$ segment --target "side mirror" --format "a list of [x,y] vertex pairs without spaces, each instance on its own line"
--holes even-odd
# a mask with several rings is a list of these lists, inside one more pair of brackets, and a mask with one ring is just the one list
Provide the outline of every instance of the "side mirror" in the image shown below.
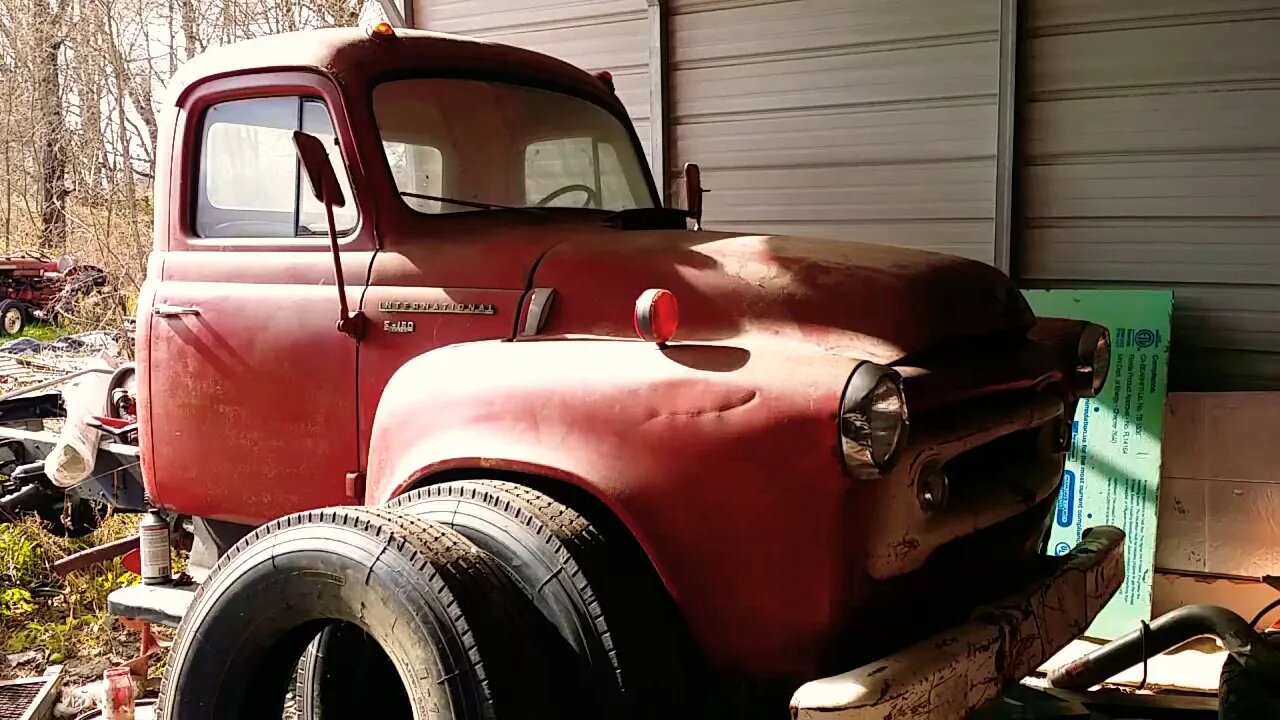
[[293,139],[302,167],[309,181],[314,195],[324,206],[326,215],[328,236],[334,266],[335,280],[338,293],[340,315],[337,324],[337,330],[355,339],[359,338],[362,328],[362,315],[350,313],[346,293],[333,209],[345,206],[345,198],[323,143],[317,137],[295,130]]
[[314,195],[317,200],[331,207],[345,207],[345,199],[327,152],[322,141],[312,135],[299,131],[294,131],[293,138],[299,158]]
[[699,164],[690,162],[685,164],[683,173],[684,191],[688,216],[694,220],[694,229],[700,231],[702,227],[703,199],[704,189],[701,184],[701,176]]

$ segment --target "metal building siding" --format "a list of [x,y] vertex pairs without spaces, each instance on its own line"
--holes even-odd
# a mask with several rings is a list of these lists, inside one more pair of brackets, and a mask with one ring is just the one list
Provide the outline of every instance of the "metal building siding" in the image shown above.
[[712,228],[832,237],[920,247],[993,262],[1000,2],[991,0],[668,0],[669,76],[673,176],[686,161],[700,162],[706,189],[705,222]]
[[1023,3],[1027,15],[1022,54],[1024,85],[1018,128],[1022,158],[1020,181],[1023,221],[1014,253],[1016,276],[1026,284],[1050,286],[1170,286],[1176,291],[1171,386],[1184,390],[1280,389],[1280,3],[1275,0],[1035,0]]
[[609,70],[613,75],[617,92],[627,108],[643,145],[648,152],[650,131],[649,104],[649,35],[646,0],[414,0],[414,23],[420,28],[475,37],[535,50],[564,60],[589,71]]

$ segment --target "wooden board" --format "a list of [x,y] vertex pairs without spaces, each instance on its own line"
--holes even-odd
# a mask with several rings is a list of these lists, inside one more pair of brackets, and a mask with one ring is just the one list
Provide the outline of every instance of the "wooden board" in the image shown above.
[[1168,397],[1156,549],[1156,566],[1161,571],[1254,577],[1280,573],[1280,442],[1275,441],[1280,422],[1280,392],[1254,392],[1246,393],[1173,393]]

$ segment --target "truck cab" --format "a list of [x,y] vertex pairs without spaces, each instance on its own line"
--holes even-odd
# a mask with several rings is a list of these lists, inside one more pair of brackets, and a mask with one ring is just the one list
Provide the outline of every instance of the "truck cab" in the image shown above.
[[[145,402],[154,497],[180,505],[198,501],[211,516],[251,523],[321,504],[362,501],[362,494],[347,486],[346,474],[364,472],[377,406],[389,377],[406,361],[424,352],[459,342],[512,339],[534,265],[549,249],[614,210],[657,207],[657,197],[636,138],[616,98],[594,78],[573,78],[561,64],[540,57],[520,75],[473,42],[406,35],[373,41],[356,33],[320,33],[311,58],[291,58],[300,51],[286,41],[267,39],[261,55],[215,54],[185,72],[206,80],[180,86],[170,126],[172,155],[163,171],[169,196],[156,207],[156,249],[140,316],[145,384],[162,402]],[[334,213],[348,301],[363,317],[360,338],[333,332],[336,301],[324,209],[308,192],[293,149],[294,130],[323,138],[348,202]],[[256,497],[253,504],[217,491],[248,457],[269,475],[244,480]],[[326,54],[351,67],[338,76],[297,67],[324,68]],[[277,67],[250,65],[271,57],[291,57]],[[486,204],[533,209],[485,210]],[[457,203],[425,199],[446,194]]]
[[[212,51],[184,66],[172,90],[159,140],[154,247],[138,308],[139,435],[147,495],[156,508],[246,535],[255,525],[333,505],[381,507],[450,483],[497,480],[540,493],[604,525],[634,545],[706,667],[723,676],[797,684],[883,656],[950,625],[1042,569],[1041,546],[1061,479],[1077,399],[1098,393],[1109,364],[1106,330],[1081,322],[1036,318],[1004,274],[955,257],[856,242],[699,230],[697,211],[664,208],[634,130],[609,81],[537,53],[445,35],[388,29],[319,31],[270,37]],[[1088,550],[1087,571],[1095,601],[1115,590],[1118,540]],[[323,198],[294,146],[298,133],[321,141],[337,192]],[[1078,632],[1097,609],[1073,611],[1061,626]]]

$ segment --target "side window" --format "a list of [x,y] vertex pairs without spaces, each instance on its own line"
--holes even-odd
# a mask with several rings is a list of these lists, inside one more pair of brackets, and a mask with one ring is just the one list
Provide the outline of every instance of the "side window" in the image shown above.
[[[582,185],[592,188],[596,193],[588,207],[603,208],[631,207],[634,203],[627,179],[613,146],[589,137],[576,137],[536,142],[527,147],[525,157],[525,187],[527,204],[534,204],[556,191],[567,186]],[[550,202],[550,206],[579,207],[589,200],[584,192],[578,191],[564,194]]]
[[[347,203],[341,208],[334,208],[335,225],[340,235],[353,230],[358,216],[348,174],[343,165],[334,128],[328,110],[320,100],[304,99],[301,104],[301,130],[320,139],[324,144]],[[315,197],[305,173],[298,169],[301,178],[298,235],[316,235],[327,236],[327,223],[323,205]],[[290,136],[290,148],[294,146]]]
[[335,210],[335,222],[340,233],[347,233],[355,226],[357,214],[351,193],[349,178],[342,164],[332,123],[324,104],[316,100],[292,96],[231,101],[211,106],[205,113],[194,224],[197,235],[207,238],[271,238],[325,235],[326,229],[323,207],[315,200],[301,173],[292,139],[293,130],[302,129],[325,142],[348,204]]

